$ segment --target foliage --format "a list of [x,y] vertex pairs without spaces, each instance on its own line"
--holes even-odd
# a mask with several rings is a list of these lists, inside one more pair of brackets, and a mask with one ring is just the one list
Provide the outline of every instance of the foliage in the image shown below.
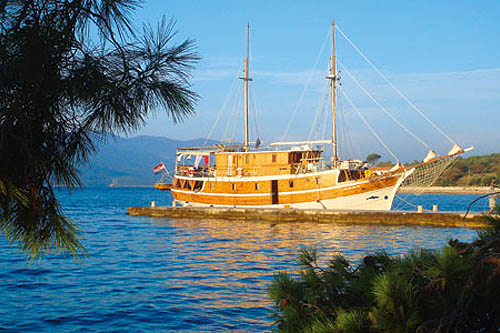
[[391,167],[395,164],[393,162],[389,161],[381,161],[383,162],[379,162],[375,165],[378,167]]
[[488,186],[492,179],[500,179],[500,153],[495,154],[478,156],[472,156],[465,158],[459,158],[456,163],[451,166],[440,178],[435,185],[442,186],[450,186],[454,185],[459,186]]
[[500,280],[500,215],[484,217],[492,223],[489,229],[478,232],[478,239],[469,244],[453,240],[439,251],[417,250],[403,256],[390,257],[385,252],[367,256],[355,268],[341,256],[334,256],[323,268],[320,264],[317,249],[303,249],[299,257],[299,263],[302,268],[295,279],[283,271],[275,276],[269,290],[272,299],[276,305],[276,324],[280,331],[295,332],[483,332],[497,331],[500,326],[499,284]]
[[372,153],[368,155],[365,160],[370,163],[374,163],[381,158],[381,155],[380,155],[376,153]]
[[[471,156],[466,158],[458,157],[456,161],[442,174],[436,182],[434,186],[489,186],[489,185],[493,179],[500,179],[500,153],[487,155]],[[377,166],[380,167],[385,167],[392,166],[394,162],[386,161],[378,161]],[[414,160],[413,162],[406,162],[405,165],[410,167],[421,163],[421,161]]]
[[94,138],[102,140],[111,132],[129,133],[139,128],[150,114],[161,108],[177,122],[193,113],[193,106],[198,96],[191,91],[188,81],[189,73],[197,58],[191,39],[174,45],[175,30],[173,21],[163,20],[156,29],[146,26],[140,34],[131,24],[130,15],[142,2],[135,0],[48,0],[26,1],[0,1],[0,161],[0,229],[12,243],[18,241],[31,258],[53,251],[68,251],[77,257],[85,251],[78,239],[78,228],[74,223],[63,216],[51,184],[56,183],[73,189],[80,185],[77,168],[95,151]]

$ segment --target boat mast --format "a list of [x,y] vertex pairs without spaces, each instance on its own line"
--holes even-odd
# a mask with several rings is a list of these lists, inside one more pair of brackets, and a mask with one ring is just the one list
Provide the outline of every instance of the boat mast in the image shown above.
[[249,141],[248,118],[248,81],[250,81],[249,74],[249,23],[247,23],[247,34],[246,53],[246,57],[244,61],[245,69],[245,75],[242,79],[244,83],[244,150],[247,151],[249,147]]
[[336,115],[336,94],[335,87],[337,79],[336,75],[335,44],[335,35],[334,20],[331,24],[332,34],[332,46],[333,50],[332,55],[330,61],[331,61],[330,68],[330,74],[328,78],[331,82],[330,81],[331,91],[331,102],[332,124],[332,161],[335,165],[338,162],[337,145]]

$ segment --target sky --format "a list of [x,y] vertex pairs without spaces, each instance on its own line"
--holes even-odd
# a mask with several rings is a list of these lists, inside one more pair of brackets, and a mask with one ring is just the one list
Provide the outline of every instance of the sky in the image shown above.
[[[198,138],[225,139],[243,140],[243,105],[241,76],[245,54],[246,22],[250,23],[250,70],[253,81],[250,86],[250,142],[258,136],[265,143],[283,140],[331,139],[327,75],[331,44],[330,24],[332,19],[377,68],[448,137],[450,141],[412,109],[361,57],[340,34],[336,32],[336,55],[346,70],[341,70],[341,86],[356,108],[339,92],[337,121],[341,158],[362,158],[373,152],[381,154],[385,160],[392,156],[375,137],[357,114],[357,109],[400,161],[423,160],[429,147],[444,155],[455,142],[464,147],[475,146],[474,154],[499,153],[500,131],[500,20],[500,1],[426,1],[236,1],[171,1],[149,0],[133,17],[138,27],[147,22],[155,24],[164,16],[175,18],[178,42],[188,38],[195,40],[200,59],[190,79],[191,87],[200,97],[196,107],[196,114],[177,125],[160,110],[135,135],[151,135],[183,140]],[[395,118],[415,135],[409,134],[380,109],[355,83],[349,73]]]

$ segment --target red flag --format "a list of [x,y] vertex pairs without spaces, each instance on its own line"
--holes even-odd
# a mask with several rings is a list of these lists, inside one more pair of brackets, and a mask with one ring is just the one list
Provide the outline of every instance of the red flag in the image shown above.
[[209,164],[209,155],[205,155],[203,156],[204,160],[204,164],[208,166]]
[[164,169],[166,170],[166,168],[162,162],[161,163],[153,167],[153,172],[156,174],[160,172]]

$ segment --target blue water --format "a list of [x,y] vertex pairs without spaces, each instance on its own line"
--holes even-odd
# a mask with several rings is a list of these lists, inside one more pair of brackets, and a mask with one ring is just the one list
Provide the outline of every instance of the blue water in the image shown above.
[[[416,247],[439,248],[451,237],[470,242],[475,236],[475,231],[466,229],[417,227],[371,226],[334,224],[250,222],[134,217],[126,215],[126,207],[148,205],[154,200],[159,205],[170,205],[171,199],[167,193],[147,188],[91,188],[69,194],[63,189],[58,194],[66,214],[82,227],[82,243],[89,252],[82,264],[61,255],[49,255],[40,262],[28,263],[23,254],[16,246],[10,246],[0,235],[0,330],[25,331],[72,331],[79,330],[102,331],[219,331],[223,330],[252,331],[264,331],[272,329],[272,304],[267,297],[267,289],[274,274],[280,270],[294,272],[298,267],[296,263],[298,250],[306,246],[316,246],[325,260],[334,254],[344,254],[348,259],[357,260],[370,251],[385,250],[393,254],[403,254]],[[423,195],[418,197],[406,196],[406,201],[431,209],[433,204],[438,204],[441,210],[464,210],[477,195]],[[485,200],[472,207],[477,211],[485,209]],[[416,209],[411,205],[405,209]]]

